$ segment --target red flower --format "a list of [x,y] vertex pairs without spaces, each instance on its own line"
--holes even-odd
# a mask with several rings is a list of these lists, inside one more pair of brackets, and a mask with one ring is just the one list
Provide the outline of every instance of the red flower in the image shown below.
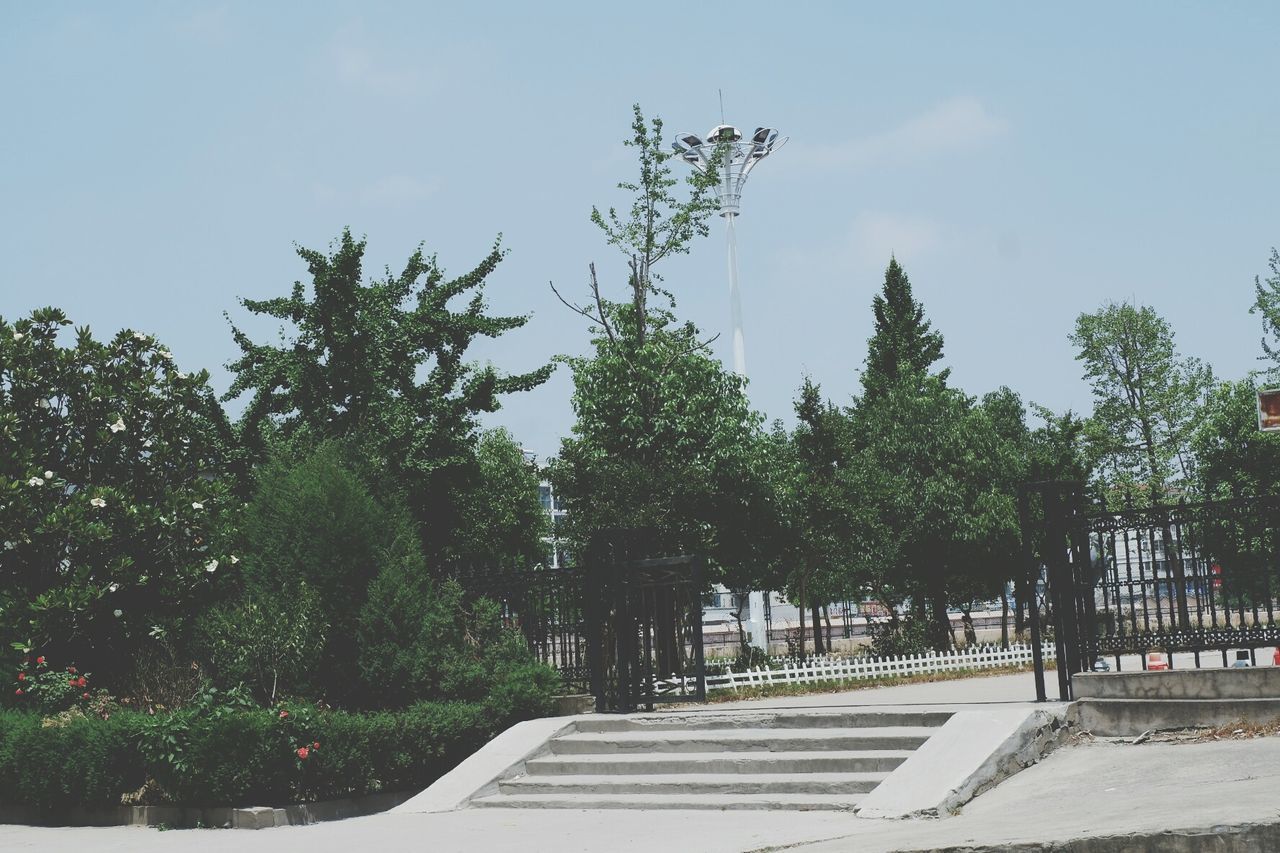
[[25,672],[19,672],[17,675],[17,680],[19,681],[23,681],[27,678]]
[[68,680],[68,684],[73,687],[77,686],[77,680],[73,678]]
[[296,753],[299,759],[306,760],[309,755],[309,751],[307,747],[304,746],[297,749]]
[[17,688],[15,691],[15,695],[21,696],[24,692],[21,688]]
[[36,665],[44,665],[46,661],[45,656],[40,656],[36,658]]
[[90,693],[86,692],[82,694],[82,699],[86,700],[90,698]]
[[86,679],[83,675],[76,680],[76,686],[83,687],[87,685]]
[[289,711],[282,709],[279,713],[279,719],[286,719],[289,715]]
[[313,743],[311,748],[314,750],[318,750],[321,744],[317,741],[313,742]]
[[77,669],[73,666],[69,666],[66,671],[71,674],[75,674],[77,673]]

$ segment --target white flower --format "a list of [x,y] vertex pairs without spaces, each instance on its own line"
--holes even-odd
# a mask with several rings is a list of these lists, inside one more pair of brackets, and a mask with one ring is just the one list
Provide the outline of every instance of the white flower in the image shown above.
[[184,379],[188,378],[188,374],[180,371],[175,373],[176,378],[180,379]]
[[140,332],[134,332],[133,337],[137,340],[145,342],[149,340],[149,336],[144,333]]
[[238,564],[239,558],[235,555],[230,555],[229,560],[230,564]]
[[21,341],[25,336],[24,334],[19,332],[15,330],[13,333],[13,340],[16,342]]
[[43,485],[44,480],[39,477],[31,477],[27,482],[28,485],[34,487]]
[[122,610],[118,609],[113,610],[113,615],[118,618],[118,617],[122,616]]
[[49,480],[53,478],[53,473],[51,470],[47,470],[43,472],[43,476],[45,480]]
[[121,415],[115,423],[111,424],[109,428],[114,434],[125,430],[126,426]]
[[208,562],[205,567],[206,572],[211,573],[217,570],[219,564],[217,560],[213,559]]
[[193,502],[191,506],[193,510],[202,510],[205,508],[201,502]]
[[142,445],[144,448],[148,448],[152,446],[152,440],[149,438],[143,441]]
[[173,357],[170,351],[163,349],[158,352],[158,355],[164,359],[172,361]]
[[111,583],[108,587],[109,592],[114,593],[118,590],[119,586],[117,583]]
[[106,506],[106,500],[100,497],[96,497],[90,500],[90,504],[95,507],[102,508]]

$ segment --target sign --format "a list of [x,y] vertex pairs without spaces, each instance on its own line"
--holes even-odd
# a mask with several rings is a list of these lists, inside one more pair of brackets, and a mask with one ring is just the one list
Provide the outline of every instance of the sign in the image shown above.
[[1267,389],[1258,391],[1258,411],[1259,429],[1264,432],[1280,432],[1280,389]]

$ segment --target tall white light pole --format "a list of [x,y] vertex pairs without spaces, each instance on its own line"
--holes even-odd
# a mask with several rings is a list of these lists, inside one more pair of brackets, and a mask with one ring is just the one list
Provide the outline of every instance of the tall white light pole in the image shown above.
[[[737,258],[737,247],[734,221],[739,214],[742,189],[751,170],[763,159],[786,142],[786,138],[779,139],[774,128],[757,128],[749,140],[744,140],[738,128],[722,124],[712,129],[704,140],[693,134],[681,134],[672,145],[679,157],[702,173],[714,166],[720,177],[718,192],[721,216],[726,220],[730,290],[730,307],[734,372],[740,376],[746,378],[745,346]],[[768,647],[763,591],[751,591],[749,597],[749,620],[751,644],[767,653]]]
[[751,170],[763,159],[786,142],[786,138],[779,139],[774,128],[757,128],[749,140],[744,140],[741,132],[733,126],[720,125],[710,130],[705,141],[694,134],[681,134],[672,145],[679,157],[698,171],[705,171],[714,165],[720,177],[718,192],[721,215],[726,221],[730,290],[730,306],[734,370],[739,376],[746,377],[744,335],[737,258],[736,234],[734,221],[739,214],[742,189]]

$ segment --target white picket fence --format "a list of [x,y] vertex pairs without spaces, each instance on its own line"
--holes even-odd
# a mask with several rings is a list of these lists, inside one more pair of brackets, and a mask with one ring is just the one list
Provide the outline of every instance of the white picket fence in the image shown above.
[[[1005,649],[995,645],[978,646],[941,653],[932,652],[916,655],[876,657],[855,657],[817,656],[806,659],[774,658],[770,667],[755,667],[743,672],[731,672],[706,677],[706,690],[733,689],[745,686],[784,683],[802,683],[855,680],[878,677],[992,668],[1029,664],[1033,661],[1033,645],[1018,643]],[[693,689],[692,679],[673,678],[656,683],[657,693],[683,692]],[[1053,644],[1043,644],[1042,651],[1045,661],[1056,658]]]

